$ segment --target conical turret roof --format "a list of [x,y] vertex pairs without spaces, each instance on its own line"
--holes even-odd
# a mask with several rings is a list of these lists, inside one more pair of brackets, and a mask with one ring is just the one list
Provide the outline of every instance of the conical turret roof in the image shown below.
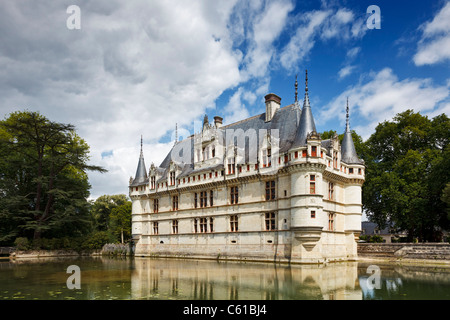
[[346,163],[349,164],[362,164],[363,162],[364,161],[360,160],[356,152],[350,128],[349,121],[349,111],[348,100],[347,98],[346,117],[346,129],[344,135],[344,136],[341,147],[341,160]]
[[141,148],[140,155],[136,172],[135,177],[131,185],[132,186],[136,185],[140,185],[146,183],[148,178],[143,154],[142,141],[142,136],[141,138]]
[[310,104],[308,93],[308,80],[307,71],[306,69],[305,90],[305,95],[298,128],[296,134],[294,141],[291,148],[296,148],[306,146],[307,142],[307,137],[312,131],[316,131],[315,123],[314,120],[311,109]]

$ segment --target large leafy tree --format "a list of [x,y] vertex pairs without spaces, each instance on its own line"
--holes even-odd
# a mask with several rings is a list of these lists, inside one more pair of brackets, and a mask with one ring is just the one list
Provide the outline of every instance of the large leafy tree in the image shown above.
[[365,143],[366,181],[363,187],[363,206],[370,220],[383,227],[392,224],[398,228],[407,232],[409,239],[416,237],[421,241],[434,241],[439,240],[440,232],[449,228],[449,220],[446,213],[445,204],[441,199],[445,186],[449,182],[450,150],[448,143],[450,138],[450,120],[445,114],[439,115],[431,120],[411,110],[395,115],[392,121],[385,121],[377,126],[375,132]]
[[127,203],[127,196],[124,194],[118,194],[116,195],[103,195],[97,198],[91,207],[91,214],[94,221],[94,229],[101,231],[107,231],[110,225],[110,216],[113,209],[119,206],[123,205]]
[[73,125],[54,122],[36,112],[24,111],[11,113],[8,118],[0,122],[0,241],[7,242],[18,236],[26,236],[30,238],[38,239],[43,235],[50,237],[66,236],[84,232],[89,224],[89,204],[87,200],[90,188],[86,171],[91,170],[106,172],[103,168],[88,164],[89,158],[89,147],[86,142],[77,135]]
[[110,216],[110,227],[112,232],[116,237],[121,239],[121,243],[124,243],[124,239],[129,239],[131,236],[131,217],[132,205],[131,201],[127,201],[127,202],[123,204],[112,209]]

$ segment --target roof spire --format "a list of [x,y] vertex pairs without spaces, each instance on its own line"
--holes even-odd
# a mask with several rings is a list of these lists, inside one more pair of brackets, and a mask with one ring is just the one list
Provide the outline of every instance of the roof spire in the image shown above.
[[298,101],[298,88],[297,73],[295,76],[295,102],[297,105]]
[[308,106],[309,107],[310,105],[308,93],[308,72],[306,68],[305,73],[305,91],[304,106]]
[[176,122],[175,135],[175,143],[174,143],[175,145],[178,141],[178,135],[177,124]]
[[305,73],[305,92],[308,92],[308,72],[306,68]]
[[350,131],[349,120],[349,112],[348,97],[347,98],[346,113],[346,131],[344,132],[348,132]]
[[143,155],[143,137],[141,134],[141,141],[140,146],[141,144],[140,153],[141,158]]

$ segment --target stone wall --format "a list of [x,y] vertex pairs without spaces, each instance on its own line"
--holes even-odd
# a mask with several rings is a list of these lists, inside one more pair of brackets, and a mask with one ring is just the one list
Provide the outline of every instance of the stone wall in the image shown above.
[[102,249],[101,252],[102,255],[119,256],[132,256],[134,252],[133,253],[133,248],[128,244],[105,244]]
[[95,256],[100,255],[100,250],[87,250],[83,252],[79,252],[72,250],[27,250],[25,251],[15,251],[10,254],[10,259],[24,259],[37,258],[60,257],[83,256]]
[[358,243],[358,256],[361,258],[376,258],[399,259],[397,260],[406,259],[433,260],[445,260],[450,262],[450,244],[444,243],[388,243]]

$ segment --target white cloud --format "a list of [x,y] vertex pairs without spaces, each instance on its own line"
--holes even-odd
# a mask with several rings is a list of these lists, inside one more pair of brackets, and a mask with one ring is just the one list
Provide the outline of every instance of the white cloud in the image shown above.
[[[228,1],[213,3],[209,1],[179,2],[175,5],[165,1],[156,2],[140,1],[111,1],[80,2],[81,16],[81,30],[67,30],[66,25],[67,13],[65,3],[45,2],[27,2],[25,6],[19,2],[3,3],[0,12],[0,27],[2,31],[2,41],[0,45],[0,113],[5,114],[20,109],[37,110],[52,120],[76,125],[79,135],[84,138],[91,147],[91,162],[103,166],[110,171],[106,174],[90,174],[93,197],[107,193],[127,192],[128,179],[134,172],[139,154],[139,135],[144,134],[147,162],[154,161],[158,165],[171,145],[158,143],[159,139],[174,129],[176,122],[180,126],[188,126],[209,107],[214,107],[215,100],[225,90],[241,82],[240,65],[242,56],[235,52],[228,28],[228,20],[235,2]],[[102,158],[101,153],[112,151],[112,155]]]
[[364,139],[368,138],[378,123],[385,120],[389,120],[398,113],[402,112],[408,109],[412,109],[417,112],[428,115],[445,112],[448,108],[450,99],[449,84],[439,86],[434,85],[430,79],[426,79],[408,78],[400,81],[390,68],[385,68],[378,72],[373,72],[365,78],[365,82],[361,82],[348,89],[334,99],[321,110],[320,117],[325,121],[338,117],[342,123],[344,123],[346,100],[349,96],[349,106],[351,110],[351,118],[355,119],[356,115],[364,119],[364,126],[352,126]]
[[314,46],[315,42],[314,38],[320,26],[330,13],[329,11],[313,11],[305,14],[300,18],[300,27],[298,27],[295,33],[283,50],[280,55],[280,60],[281,64],[284,68],[289,70],[294,68],[297,66],[298,62],[303,60]]
[[413,60],[417,66],[427,65],[439,63],[450,59],[450,2],[447,2],[441,10],[436,15],[433,20],[422,25],[418,28],[422,31],[422,37],[418,43],[417,53],[414,55]]
[[279,57],[281,65],[287,70],[298,69],[298,64],[307,58],[317,40],[326,41],[333,39],[340,41],[347,41],[351,39],[357,39],[363,37],[367,28],[364,26],[362,18],[356,18],[354,13],[350,10],[345,8],[334,9],[326,8],[326,9],[311,11],[298,16],[298,25],[288,44],[284,47]]
[[361,48],[359,47],[355,47],[351,49],[347,52],[347,57],[351,59],[355,58],[361,50]]
[[224,124],[230,124],[249,117],[250,115],[247,109],[243,103],[241,98],[248,95],[241,86],[230,98],[228,103],[224,109],[225,115],[224,120]]
[[288,13],[293,9],[293,5],[289,2],[285,1],[269,1],[266,6],[258,6],[263,10],[248,20],[249,26],[248,36],[249,48],[243,60],[243,78],[247,80],[253,77],[263,77],[268,76],[268,68],[272,58],[276,50],[273,43],[278,37],[286,24]]
[[340,69],[338,73],[339,77],[339,79],[342,79],[346,77],[352,73],[355,68],[355,66],[354,66],[348,65],[350,66],[346,66]]

